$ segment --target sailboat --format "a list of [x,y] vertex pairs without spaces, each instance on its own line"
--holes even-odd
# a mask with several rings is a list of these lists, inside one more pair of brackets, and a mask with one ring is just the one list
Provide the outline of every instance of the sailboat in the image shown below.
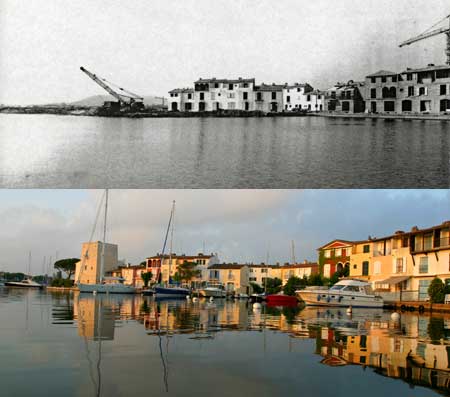
[[164,258],[164,254],[169,230],[171,231],[169,259],[168,285],[164,286],[155,286],[155,294],[156,298],[185,298],[191,294],[189,289],[177,286],[171,284],[171,270],[172,254],[173,232],[174,227],[175,205],[175,200],[173,203],[168,226],[166,233],[161,256],[161,268],[163,263]]
[[42,289],[43,285],[36,282],[32,280],[31,273],[31,252],[29,252],[28,274],[29,274],[24,280],[20,281],[9,281],[4,283],[4,285],[10,287],[23,288],[27,288]]
[[[105,194],[104,224],[102,247],[101,248],[100,273],[100,278],[99,283],[91,284],[80,283],[78,279],[77,285],[80,292],[99,293],[136,293],[136,288],[132,286],[123,284],[125,280],[121,277],[105,277],[104,274],[105,249],[106,239],[107,212],[108,208],[108,189],[106,189]],[[86,254],[87,257],[87,251]]]

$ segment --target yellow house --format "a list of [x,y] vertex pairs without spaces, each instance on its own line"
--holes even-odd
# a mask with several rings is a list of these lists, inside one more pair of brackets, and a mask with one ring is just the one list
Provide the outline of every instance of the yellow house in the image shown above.
[[353,243],[351,251],[350,260],[350,268],[349,275],[352,277],[356,277],[368,280],[370,274],[373,274],[373,269],[371,270],[372,253],[373,251],[372,242],[369,240],[362,241],[358,241]]
[[117,268],[118,260],[118,245],[105,243],[104,266],[104,274],[100,276],[100,272],[102,249],[102,242],[98,241],[97,242],[83,243],[82,245],[81,260],[76,264],[75,275],[75,282],[79,282],[85,284],[95,284],[100,282],[100,278],[105,274],[112,271],[113,269]]
[[290,264],[285,265],[280,267],[282,284],[285,285],[287,281],[288,281],[290,277],[296,277],[301,279],[304,277],[308,277],[313,274],[319,274],[319,264],[305,261],[304,263]]
[[249,281],[249,267],[245,264],[224,264],[213,264],[208,269],[209,274],[208,277],[208,281],[220,283],[224,285],[227,292],[236,294],[243,293],[247,294],[251,293]]

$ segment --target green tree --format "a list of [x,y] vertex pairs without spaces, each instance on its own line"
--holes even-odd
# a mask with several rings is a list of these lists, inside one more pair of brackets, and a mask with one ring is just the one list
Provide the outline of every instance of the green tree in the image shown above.
[[444,303],[445,295],[445,288],[444,284],[441,279],[436,277],[431,282],[428,288],[428,294],[430,298],[430,302],[433,303]]
[[151,280],[153,276],[152,272],[148,271],[150,272],[143,272],[141,273],[141,277],[144,283],[144,287],[147,288],[149,283]]
[[252,289],[253,293],[260,294],[263,292],[264,292],[264,288],[259,285],[259,284],[252,282],[250,282],[250,285]]
[[266,281],[266,293],[269,294],[275,294],[281,291],[282,280],[278,278],[274,277],[276,278],[267,278]]
[[201,275],[201,271],[197,269],[196,270],[197,263],[193,262],[184,261],[183,263],[178,266],[178,270],[177,272],[179,280],[179,281],[184,282],[182,281],[188,282],[192,280],[192,279],[200,276]]
[[311,286],[322,286],[324,285],[323,278],[321,275],[322,274],[311,274],[308,279],[308,285]]
[[301,287],[302,280],[299,278],[295,276],[291,276],[288,280],[283,288],[284,295],[288,295],[293,296],[295,295],[295,291]]
[[67,279],[70,279],[71,277],[75,272],[76,263],[79,262],[79,258],[66,258],[68,259],[63,259],[59,260],[54,263],[54,268],[58,270],[58,271],[65,272],[67,275]]

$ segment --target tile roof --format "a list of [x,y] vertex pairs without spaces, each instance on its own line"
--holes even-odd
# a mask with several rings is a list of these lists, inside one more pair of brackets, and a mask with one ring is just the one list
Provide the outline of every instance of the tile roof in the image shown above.
[[261,84],[261,85],[255,87],[255,91],[267,91],[271,92],[272,91],[282,91],[286,86],[287,85],[273,84],[269,85],[265,84]]
[[421,72],[427,71],[446,70],[450,70],[450,65],[428,65],[427,67],[414,69],[410,68],[409,68],[402,72],[402,74],[408,73]]
[[[171,257],[174,259],[200,259],[198,258],[208,259],[214,256],[212,254],[208,255],[203,254],[199,253],[198,255],[180,255],[172,254]],[[145,258],[148,259],[160,259],[162,255],[158,254],[157,255]],[[168,254],[164,254],[164,257],[165,259],[170,257],[171,256]]]
[[205,79],[199,78],[198,80],[194,82],[194,84],[201,83],[224,83],[228,84],[247,83],[251,83],[255,84],[255,78],[248,78],[228,79],[223,79],[211,78]]
[[221,264],[214,264],[209,266],[208,269],[240,269],[245,266],[249,266],[245,264],[235,264],[237,263],[229,264],[223,263]]
[[191,88],[178,88],[174,89],[168,92],[171,93],[192,93],[195,91]]
[[367,77],[375,77],[390,76],[394,76],[398,74],[399,73],[383,70],[381,70],[377,72],[366,76]]

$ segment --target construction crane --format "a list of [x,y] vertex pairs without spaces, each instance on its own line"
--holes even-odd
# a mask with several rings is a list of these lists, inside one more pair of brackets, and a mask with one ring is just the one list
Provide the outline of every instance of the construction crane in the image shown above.
[[[447,38],[447,46],[445,51],[447,58],[446,64],[450,66],[450,15],[448,15],[423,33],[417,36],[405,41],[399,45],[400,48],[425,39],[441,34],[446,34]],[[444,21],[449,18],[449,27],[445,28],[433,29]]]
[[[144,98],[138,95],[124,89],[111,82],[110,82],[105,79],[100,77],[81,66],[80,70],[90,77],[91,79],[99,85],[112,96],[117,99],[117,102],[111,102],[109,101],[104,103],[104,107],[113,110],[141,110],[144,106],[143,102]],[[110,86],[115,86],[117,90],[122,91],[119,93]]]

